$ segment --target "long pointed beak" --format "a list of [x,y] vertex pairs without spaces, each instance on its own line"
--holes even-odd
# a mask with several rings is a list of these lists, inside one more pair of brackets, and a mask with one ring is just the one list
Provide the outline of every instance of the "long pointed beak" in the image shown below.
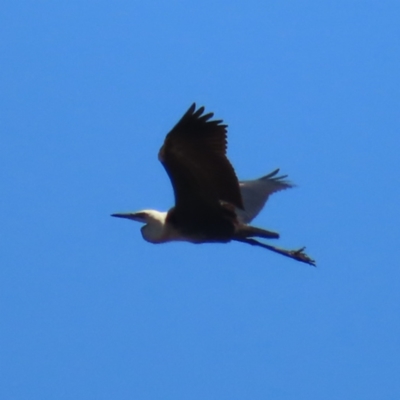
[[127,213],[115,213],[110,215],[113,217],[115,217],[129,219],[134,219],[133,217],[133,213],[125,212]]
[[124,212],[122,213],[117,213],[111,214],[112,217],[116,217],[121,218],[128,219],[139,222],[145,223],[146,221],[145,219],[146,215],[142,212]]

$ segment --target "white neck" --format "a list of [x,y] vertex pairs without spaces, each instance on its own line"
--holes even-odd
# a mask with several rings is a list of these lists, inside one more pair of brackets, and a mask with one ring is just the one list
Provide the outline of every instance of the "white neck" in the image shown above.
[[147,217],[146,218],[146,223],[141,229],[142,235],[145,240],[152,243],[161,243],[169,240],[168,239],[166,233],[166,220],[167,212],[161,212],[154,210],[146,210]]

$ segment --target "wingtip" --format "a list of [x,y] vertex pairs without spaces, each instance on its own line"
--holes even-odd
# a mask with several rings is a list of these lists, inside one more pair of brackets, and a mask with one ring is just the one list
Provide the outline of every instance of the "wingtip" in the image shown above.
[[186,114],[193,114],[196,108],[196,104],[194,101],[191,106],[189,108]]
[[277,190],[279,190],[296,187],[297,185],[290,181],[285,179],[288,178],[288,174],[277,176],[280,171],[280,169],[278,168],[266,175],[265,175],[260,178],[259,179],[263,181],[268,181],[280,184],[284,186],[280,189]]
[[205,109],[205,107],[203,106],[199,107],[193,114],[195,117],[199,118],[204,113]]

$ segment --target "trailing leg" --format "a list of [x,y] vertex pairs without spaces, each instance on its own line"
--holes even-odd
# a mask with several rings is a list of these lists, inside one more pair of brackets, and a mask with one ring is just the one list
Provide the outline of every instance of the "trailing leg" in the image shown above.
[[267,239],[276,239],[280,237],[278,233],[264,229],[255,227],[248,225],[240,225],[237,229],[236,234],[235,232],[235,237],[243,238],[254,237],[259,237]]
[[302,262],[306,263],[313,266],[316,266],[315,261],[308,256],[304,251],[305,247],[301,248],[297,250],[288,250],[267,244],[259,242],[254,239],[248,238],[235,237],[233,240],[265,248],[272,251],[285,256],[296,260]]

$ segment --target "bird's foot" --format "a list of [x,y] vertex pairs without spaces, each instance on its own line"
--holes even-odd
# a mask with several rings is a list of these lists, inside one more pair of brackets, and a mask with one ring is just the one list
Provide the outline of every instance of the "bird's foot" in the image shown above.
[[297,250],[293,250],[289,251],[290,256],[295,259],[301,262],[303,262],[313,266],[316,266],[315,260],[314,260],[311,258],[304,252],[305,248],[306,247],[303,247]]

